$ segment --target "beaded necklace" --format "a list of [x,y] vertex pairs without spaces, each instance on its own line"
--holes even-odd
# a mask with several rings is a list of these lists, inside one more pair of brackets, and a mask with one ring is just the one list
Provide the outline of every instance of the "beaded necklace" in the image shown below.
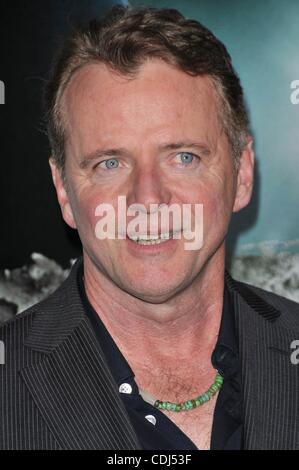
[[158,409],[177,412],[183,411],[187,411],[201,406],[212,398],[220,389],[223,383],[223,378],[217,370],[214,382],[207,391],[195,398],[181,403],[175,403],[167,401],[163,401],[155,399],[151,395],[144,391],[140,389],[140,393],[143,399]]

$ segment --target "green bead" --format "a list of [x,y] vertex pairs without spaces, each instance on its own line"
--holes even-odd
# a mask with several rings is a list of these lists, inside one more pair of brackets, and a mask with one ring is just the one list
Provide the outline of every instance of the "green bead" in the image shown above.
[[221,387],[223,383],[223,377],[217,372],[214,383],[210,387],[206,392],[199,396],[193,399],[185,401],[186,402],[178,403],[166,402],[158,400],[155,401],[154,406],[159,409],[177,412],[190,410],[202,405],[213,397]]
[[223,377],[220,375],[218,373],[215,379],[216,384],[217,383],[221,383],[222,385],[223,381]]
[[192,409],[193,407],[192,401],[191,400],[188,400],[186,403],[185,401],[186,409]]

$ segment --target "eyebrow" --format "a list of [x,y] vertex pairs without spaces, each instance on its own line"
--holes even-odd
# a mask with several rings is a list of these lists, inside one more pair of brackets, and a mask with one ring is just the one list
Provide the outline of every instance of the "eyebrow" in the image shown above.
[[208,155],[211,153],[206,144],[198,142],[188,141],[181,141],[173,143],[165,144],[159,147],[159,149],[164,150],[176,150],[182,148],[187,148],[197,150],[199,150],[205,154]]
[[[81,169],[85,169],[92,161],[97,160],[103,157],[118,157],[126,155],[130,155],[129,154],[128,150],[124,148],[110,148],[105,149],[98,149],[81,157],[79,165]],[[193,149],[199,151],[207,156],[212,152],[208,149],[207,145],[199,142],[187,141],[181,141],[177,142],[169,143],[158,146],[158,150],[161,151],[177,150],[183,148]]]
[[112,157],[119,156],[123,155],[128,153],[126,149],[122,148],[114,148],[116,149],[110,148],[112,149],[97,149],[94,151],[81,157],[79,165],[82,169],[86,168],[92,161],[97,160],[103,157],[110,156]]

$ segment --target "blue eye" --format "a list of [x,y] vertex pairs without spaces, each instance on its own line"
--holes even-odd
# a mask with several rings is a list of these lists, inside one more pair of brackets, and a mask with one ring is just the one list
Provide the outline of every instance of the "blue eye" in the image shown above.
[[104,160],[106,161],[101,162],[99,166],[106,169],[114,169],[118,167],[119,165],[119,161],[117,159],[111,158],[113,159]]
[[192,153],[186,152],[181,152],[179,155],[180,160],[183,164],[187,165],[191,163],[192,163],[193,159],[194,159],[194,155]]

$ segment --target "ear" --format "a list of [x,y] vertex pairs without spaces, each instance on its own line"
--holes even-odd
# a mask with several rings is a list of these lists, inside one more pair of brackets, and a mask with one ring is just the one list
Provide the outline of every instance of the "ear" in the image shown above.
[[77,228],[69,200],[67,191],[61,174],[61,170],[57,168],[57,166],[53,158],[50,158],[49,162],[51,170],[53,182],[56,190],[57,197],[61,210],[64,221],[72,228],[76,229]]
[[250,201],[252,195],[254,175],[254,161],[253,140],[251,136],[249,136],[246,146],[243,150],[240,159],[238,170],[237,181],[237,185],[235,199],[233,208],[233,212],[237,212],[243,208],[247,206]]

